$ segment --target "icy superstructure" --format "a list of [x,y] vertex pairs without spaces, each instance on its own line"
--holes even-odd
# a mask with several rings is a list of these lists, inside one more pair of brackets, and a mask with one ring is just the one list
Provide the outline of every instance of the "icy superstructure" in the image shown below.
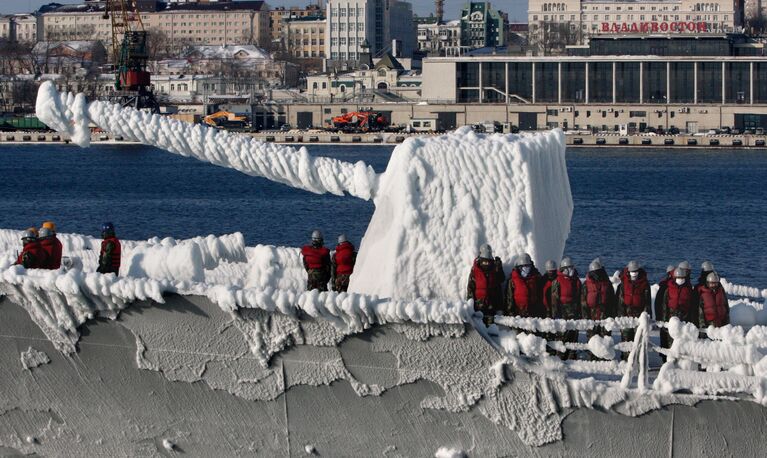
[[200,125],[195,125],[101,101],[87,103],[83,94],[59,93],[51,82],[44,82],[39,89],[36,107],[37,116],[52,129],[70,135],[73,142],[85,148],[90,145],[89,123],[93,122],[105,131],[177,154],[194,158],[315,193],[349,194],[367,200],[372,197],[376,187],[376,175],[372,168],[361,162],[354,164],[328,158],[310,156],[305,148],[298,149],[263,142]]
[[50,127],[70,135],[75,143],[86,147],[90,140],[88,125],[91,121],[104,130],[129,139],[316,193],[348,194],[365,199],[373,199],[377,208],[359,250],[356,270],[351,280],[350,291],[398,300],[431,299],[459,300],[463,298],[466,279],[480,244],[491,243],[495,255],[508,262],[521,252],[528,252],[539,265],[547,259],[560,259],[570,227],[572,201],[566,167],[564,140],[561,131],[524,135],[477,135],[467,127],[440,137],[409,139],[395,149],[386,171],[380,176],[362,162],[352,164],[328,158],[310,156],[306,149],[266,143],[199,125],[194,125],[99,101],[87,103],[83,95],[59,94],[51,83],[43,83],[38,94],[37,115]]

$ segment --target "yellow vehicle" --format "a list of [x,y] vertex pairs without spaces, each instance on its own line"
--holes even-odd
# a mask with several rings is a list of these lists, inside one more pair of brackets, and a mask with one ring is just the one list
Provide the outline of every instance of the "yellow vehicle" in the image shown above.
[[245,116],[240,116],[228,111],[219,111],[207,116],[203,120],[204,123],[213,127],[226,128],[243,128],[247,126],[248,122],[248,118]]

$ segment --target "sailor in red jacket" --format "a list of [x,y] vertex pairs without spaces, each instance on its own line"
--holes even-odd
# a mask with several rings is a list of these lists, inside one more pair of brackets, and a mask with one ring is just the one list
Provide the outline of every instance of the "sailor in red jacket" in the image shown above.
[[46,254],[46,264],[41,268],[54,270],[60,268],[61,258],[61,251],[58,251],[55,236],[48,228],[42,227],[39,231],[39,241],[42,248]]
[[729,303],[724,289],[721,285],[719,275],[715,272],[710,272],[706,278],[706,284],[699,287],[698,289],[699,305],[699,328],[706,328],[710,325],[720,327],[729,324]]
[[[617,316],[639,317],[644,312],[651,313],[650,307],[651,301],[651,293],[646,271],[642,269],[637,261],[631,260],[623,270],[621,274],[621,282],[618,286],[617,293],[618,309]],[[631,328],[621,330],[622,342],[633,342],[635,335],[635,329]],[[626,359],[629,352],[622,352],[622,358]]]
[[542,284],[541,288],[542,292],[542,303],[544,307],[544,317],[551,317],[551,287],[552,283],[557,277],[558,270],[556,262],[552,260],[547,260],[544,265],[546,271],[541,280]]
[[530,317],[544,317],[544,307],[542,302],[541,279],[541,275],[535,267],[529,254],[524,253],[517,257],[514,268],[510,274],[507,288],[506,303],[506,313],[513,316]]
[[97,272],[104,274],[111,273],[118,275],[121,263],[121,245],[119,239],[116,237],[114,225],[110,222],[102,224],[101,232],[102,240],[99,258],[99,264]]
[[333,290],[339,292],[346,292],[348,288],[350,277],[353,271],[356,260],[356,253],[354,245],[348,241],[345,233],[338,236],[338,244],[332,257],[332,266]]
[[[556,279],[552,282],[551,291],[551,308],[552,318],[556,319],[575,320],[581,318],[581,305],[580,307],[582,285],[575,267],[571,258],[566,256],[560,261],[560,268]],[[568,330],[563,333],[558,335],[558,339],[566,343],[578,343],[579,330]],[[576,359],[577,355],[576,351],[572,349],[568,349],[565,353],[558,353],[561,358],[566,359]]]
[[[610,279],[599,259],[597,258],[590,263],[589,270],[582,288],[581,301],[582,312],[581,313],[583,319],[600,320],[615,316],[616,304],[615,292]],[[587,332],[587,340],[596,335],[604,336],[612,334],[601,326],[596,326]],[[592,354],[592,359],[597,359]]]
[[654,314],[653,319],[657,321],[662,321],[663,317],[663,303],[666,290],[669,282],[673,280],[673,275],[675,268],[673,265],[668,265],[666,269],[666,274],[658,283],[659,288],[657,290],[654,302]]
[[311,245],[306,245],[302,247],[302,253],[304,265],[308,275],[307,284],[307,291],[317,289],[320,291],[327,291],[327,285],[331,278],[331,266],[330,251],[324,245],[324,240],[322,234],[318,229],[312,232],[312,241]]
[[502,310],[503,294],[502,287],[505,276],[501,260],[497,257],[493,258],[491,247],[485,243],[480,248],[478,257],[474,260],[469,277],[467,289],[467,300],[473,300],[475,310],[483,313],[483,320],[486,326],[492,323],[494,315]]
[[[694,290],[689,280],[688,273],[683,267],[678,267],[674,272],[673,281],[668,282],[667,289],[664,296],[663,303],[663,314],[662,321],[668,321],[671,317],[676,317],[683,321],[687,321],[690,314],[690,309],[696,307]],[[670,348],[672,340],[665,327],[660,331],[661,343],[662,348]]]
[[30,228],[25,230],[22,236],[23,249],[19,255],[15,264],[21,265],[27,269],[38,268],[44,268],[47,264],[47,259],[46,252],[40,244],[38,238],[37,230],[34,228]]
[[[58,269],[61,267],[61,263],[63,251],[63,247],[61,241],[57,237],[57,232],[55,223],[51,221],[44,221],[41,227],[50,231],[49,239],[52,244],[51,255],[49,262],[49,269]],[[43,239],[42,234],[39,238]]]

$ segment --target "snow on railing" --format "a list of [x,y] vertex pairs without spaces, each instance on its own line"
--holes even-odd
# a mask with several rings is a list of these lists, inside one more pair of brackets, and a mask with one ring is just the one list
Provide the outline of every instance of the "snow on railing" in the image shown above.
[[[548,369],[570,377],[591,376],[603,383],[619,383],[622,388],[635,388],[640,391],[653,390],[665,393],[688,391],[697,395],[750,395],[757,402],[767,406],[767,326],[754,326],[749,329],[738,326],[711,327],[699,330],[695,325],[673,318],[668,322],[654,321],[644,312],[639,318],[621,317],[602,320],[568,320],[497,316],[494,322],[501,327],[498,332],[498,343],[512,357],[526,356],[529,362],[539,362]],[[594,335],[585,343],[563,342],[563,333],[567,331],[595,331],[600,328],[608,332],[606,336]],[[588,350],[592,356],[591,360],[562,360],[546,352],[545,347],[564,355],[567,350],[576,351]],[[650,339],[653,328],[666,328],[673,342],[670,348],[661,348]],[[611,332],[634,329],[634,341],[614,343]],[[667,358],[651,381],[650,353]],[[624,362],[615,359],[615,350],[629,353]]]

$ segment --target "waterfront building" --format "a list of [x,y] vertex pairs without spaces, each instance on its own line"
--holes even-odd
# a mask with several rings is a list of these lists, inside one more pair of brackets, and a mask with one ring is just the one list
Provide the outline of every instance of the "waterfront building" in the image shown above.
[[284,47],[283,40],[286,32],[285,28],[288,22],[298,19],[310,17],[315,18],[322,18],[324,13],[323,9],[317,4],[311,4],[304,7],[279,7],[269,10],[271,37],[272,42],[277,46]]
[[28,43],[35,43],[39,38],[40,18],[33,14],[13,14],[15,15],[0,16],[0,40],[5,40],[13,42]]
[[307,83],[306,96],[308,102],[325,102],[329,103],[347,101],[362,103],[370,103],[378,101],[407,103],[420,100],[421,82],[420,73],[406,67],[411,61],[404,59],[406,66],[390,53],[386,53],[382,58],[376,60],[371,67],[364,66],[358,70],[340,73],[326,73],[307,76]]
[[665,34],[671,37],[687,35],[698,36],[736,32],[742,27],[741,12],[737,6],[743,2],[728,0],[713,0],[702,2],[698,0],[651,0],[643,2],[612,0],[529,0],[528,12],[530,44],[538,55],[563,53],[568,45],[585,45],[589,38],[597,35],[620,36],[626,34]]
[[11,16],[0,16],[0,40],[7,41],[12,41],[12,27]]
[[438,23],[435,18],[424,18],[432,20],[426,20],[420,21],[417,26],[417,34],[418,50],[424,54],[436,56],[453,56],[462,54],[461,49],[461,25],[459,20],[455,20],[444,23]]
[[333,61],[358,61],[363,53],[363,44],[369,44],[371,55],[379,55],[391,49],[392,38],[401,41],[401,50],[412,51],[416,45],[416,30],[412,15],[412,8],[409,3],[392,0],[328,0],[326,11],[327,25],[325,51],[326,57]]
[[472,49],[487,47],[500,47],[505,45],[508,31],[508,19],[504,14],[497,10],[492,9],[490,2],[469,2],[462,8],[460,21],[461,29],[460,39],[462,46]]
[[[205,44],[220,45],[269,43],[269,17],[266,4],[262,1],[238,1],[240,2],[182,3],[171,3],[165,4],[153,2],[156,7],[142,11],[142,20],[147,30],[172,49],[178,49],[191,44]],[[52,9],[48,8],[41,14],[40,33],[44,40],[100,40],[107,45],[111,44],[111,19],[104,19],[103,6],[99,1],[81,5],[65,5]]]
[[308,59],[313,58],[317,59],[325,57],[326,18],[308,16],[308,17],[285,20],[285,26],[283,30],[285,47],[288,53],[295,58],[302,59]]

